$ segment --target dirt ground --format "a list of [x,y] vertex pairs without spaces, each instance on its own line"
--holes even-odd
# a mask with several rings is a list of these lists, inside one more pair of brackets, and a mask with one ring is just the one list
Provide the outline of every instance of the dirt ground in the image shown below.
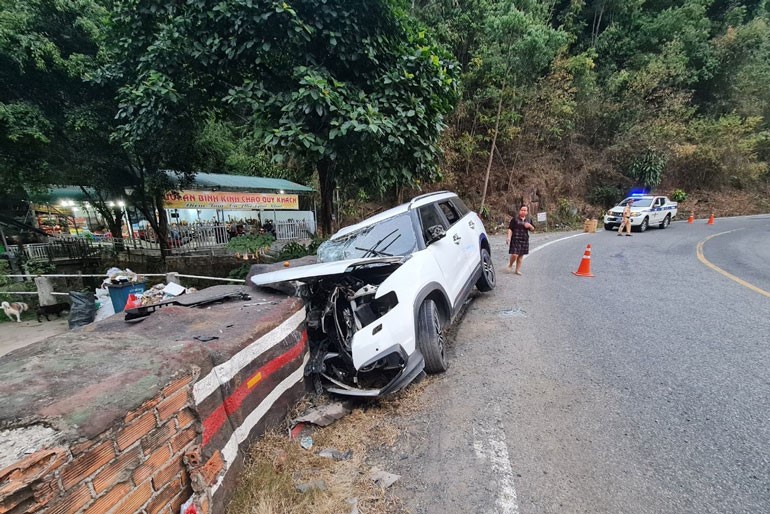
[[[50,322],[44,320],[39,324],[34,318],[24,320],[20,323],[12,322],[6,322],[0,323],[0,357],[18,348],[20,348],[68,330],[68,322],[66,317],[57,318],[53,317]],[[0,315],[4,315],[1,311]]]

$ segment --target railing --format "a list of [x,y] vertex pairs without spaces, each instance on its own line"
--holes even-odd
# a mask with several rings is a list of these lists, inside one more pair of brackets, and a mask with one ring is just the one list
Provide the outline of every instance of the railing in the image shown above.
[[[79,260],[123,251],[127,249],[160,252],[160,246],[153,231],[148,229],[134,234],[128,239],[116,239],[109,236],[63,236],[49,239],[47,243],[24,244],[24,252],[29,259],[50,261]],[[225,247],[234,234],[224,225],[191,225],[180,227],[170,227],[167,242],[170,255],[206,252]],[[273,227],[276,240],[287,241],[311,238],[315,232],[315,224],[311,221],[301,220],[297,221],[279,221]],[[14,254],[17,250],[9,247],[9,253]],[[247,233],[251,227],[246,226]]]
[[276,239],[281,241],[290,240],[305,239],[312,238],[315,233],[315,227],[313,222],[308,222],[304,220],[298,221],[280,221],[276,223],[275,228]]

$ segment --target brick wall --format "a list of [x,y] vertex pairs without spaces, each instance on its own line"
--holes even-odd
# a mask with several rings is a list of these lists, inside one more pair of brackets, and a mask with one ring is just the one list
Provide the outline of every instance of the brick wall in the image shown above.
[[0,472],[0,514],[23,514],[37,512],[49,514],[83,514],[128,513],[165,514],[178,513],[181,505],[192,495],[189,471],[185,463],[185,454],[199,439],[200,425],[193,411],[192,386],[197,373],[180,377],[165,387],[159,395],[145,402],[137,409],[127,413],[121,423],[94,438],[63,447],[41,450]]
[[[116,316],[78,331],[63,334],[0,357],[0,431],[19,432],[42,428],[46,434],[24,448],[35,450],[12,453],[0,462],[13,463],[0,471],[0,514],[179,514],[184,504],[186,514],[223,513],[243,463],[243,452],[253,440],[283,420],[289,410],[305,392],[303,370],[308,357],[303,308],[298,300],[260,291],[260,304],[245,300],[213,306],[204,310],[164,307],[139,324],[127,324]],[[193,336],[215,332],[219,337],[204,343]]]

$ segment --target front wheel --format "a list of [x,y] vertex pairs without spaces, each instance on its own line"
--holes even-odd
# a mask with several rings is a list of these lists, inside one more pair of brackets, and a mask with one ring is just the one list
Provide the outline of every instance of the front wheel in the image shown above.
[[489,251],[485,248],[481,248],[481,261],[482,273],[476,284],[477,288],[483,292],[487,292],[493,290],[496,282],[495,270]]
[[448,367],[445,351],[445,340],[442,332],[441,321],[437,306],[433,300],[428,299],[421,305],[418,316],[417,347],[424,357],[425,365],[425,371],[432,374],[446,371]]
[[664,229],[668,227],[670,223],[671,219],[670,215],[668,214],[667,214],[663,221],[659,226],[660,229]]
[[604,226],[605,230],[610,231],[612,231],[614,229],[614,225],[605,223]]
[[639,232],[645,232],[647,229],[649,225],[649,221],[648,217],[645,217],[639,227]]

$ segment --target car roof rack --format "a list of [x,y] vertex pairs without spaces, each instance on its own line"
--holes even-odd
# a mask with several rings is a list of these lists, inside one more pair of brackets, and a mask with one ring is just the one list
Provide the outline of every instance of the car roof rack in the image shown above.
[[448,193],[453,194],[455,194],[451,192],[446,190],[441,190],[443,191],[439,191],[427,193],[420,195],[412,199],[409,204],[409,209],[412,209],[414,203],[417,201],[436,195],[444,194]]

